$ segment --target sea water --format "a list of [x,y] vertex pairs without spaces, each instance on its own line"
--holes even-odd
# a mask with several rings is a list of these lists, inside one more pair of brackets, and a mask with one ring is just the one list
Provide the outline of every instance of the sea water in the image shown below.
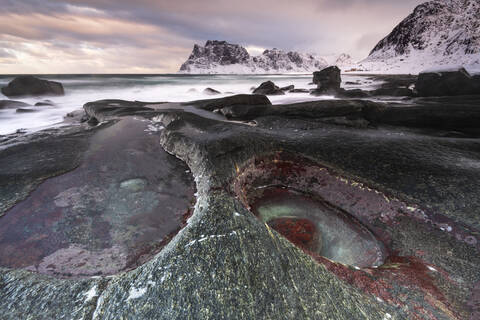
[[[166,74],[164,75],[38,75],[43,79],[61,82],[65,89],[65,95],[57,97],[43,97],[13,98],[12,99],[30,104],[35,112],[23,113],[18,113],[15,108],[7,109],[0,109],[0,135],[10,134],[19,131],[29,133],[55,126],[61,125],[66,114],[72,111],[81,109],[85,103],[103,99],[112,99],[135,100],[149,102],[182,102],[221,97],[237,94],[252,93],[252,87],[258,87],[262,82],[270,80],[280,87],[293,85],[297,88],[312,89],[316,86],[311,84],[312,74],[246,75],[192,75]],[[273,104],[281,104],[323,99],[334,99],[330,96],[313,97],[307,93],[288,93],[284,95],[269,97]],[[359,85],[354,88],[370,89],[379,84],[363,76],[343,75],[343,87],[350,88],[344,83],[359,81]],[[0,88],[5,86],[15,77],[12,75],[0,75]],[[212,96],[203,92],[206,87],[210,87],[221,92],[221,94]],[[34,104],[47,99],[52,101],[54,105],[33,107]],[[9,99],[0,93],[0,100]]]

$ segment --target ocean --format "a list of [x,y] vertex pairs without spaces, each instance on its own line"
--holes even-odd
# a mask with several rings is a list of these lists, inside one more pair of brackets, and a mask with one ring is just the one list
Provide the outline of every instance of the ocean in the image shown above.
[[[18,113],[15,108],[7,109],[0,109],[0,135],[10,134],[19,131],[29,133],[61,125],[66,114],[72,111],[80,109],[87,102],[105,99],[112,99],[135,100],[149,102],[182,102],[220,97],[236,94],[251,93],[252,87],[258,87],[263,81],[271,80],[281,87],[294,84],[295,88],[311,89],[316,87],[310,84],[312,80],[312,74],[247,75],[184,75],[180,74],[132,75],[38,75],[39,78],[61,82],[65,89],[65,95],[58,97],[42,97],[12,98],[12,100],[22,101],[31,105],[36,112]],[[371,89],[377,87],[380,83],[361,75],[342,75],[343,87],[352,88]],[[334,99],[330,96],[315,97],[305,93],[287,93],[282,96],[268,96],[273,104],[281,104],[323,99]],[[12,75],[0,75],[0,88],[6,85],[16,76]],[[218,90],[221,94],[212,96],[202,92],[208,87]],[[34,103],[49,100],[55,105],[49,106],[33,107]],[[9,99],[0,93],[0,100]],[[351,82],[359,82],[353,86]]]

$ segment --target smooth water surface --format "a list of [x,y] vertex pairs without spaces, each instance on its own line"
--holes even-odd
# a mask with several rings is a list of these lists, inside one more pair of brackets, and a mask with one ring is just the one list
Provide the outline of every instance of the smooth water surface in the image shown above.
[[255,214],[263,221],[298,246],[314,254],[320,255],[334,261],[358,267],[369,267],[382,265],[385,259],[385,250],[383,244],[377,240],[370,231],[346,213],[324,202],[301,193],[282,188],[270,187],[264,191],[263,196],[255,201],[252,207]]

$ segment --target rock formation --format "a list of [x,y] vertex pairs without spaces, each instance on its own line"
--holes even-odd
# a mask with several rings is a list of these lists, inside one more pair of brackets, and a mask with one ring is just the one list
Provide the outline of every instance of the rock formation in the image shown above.
[[472,94],[480,95],[480,78],[471,76],[464,68],[454,69],[442,69],[420,72],[415,88],[419,96],[446,96],[469,95],[474,95]]
[[393,31],[378,43],[371,52],[368,58],[359,63],[359,68],[365,70],[373,72],[377,71],[393,73],[418,73],[425,69],[442,66],[455,66],[462,65],[476,69],[480,68],[480,4],[478,0],[435,0],[426,2],[416,7],[414,11],[392,30]]
[[32,76],[19,76],[10,82],[7,86],[2,88],[1,91],[4,95],[8,97],[23,96],[30,96],[53,95],[64,95],[64,89],[61,83],[57,82],[40,79],[36,77]]
[[188,59],[180,68],[180,73],[236,73],[240,74],[251,73],[277,73],[300,72],[311,72],[323,68],[329,64],[321,57],[311,54],[306,54],[293,51],[287,52],[274,48],[275,49],[265,50],[260,56],[251,56],[246,49],[239,45],[235,44],[231,44],[225,41],[216,41],[208,40],[204,47],[195,44],[192,52]]
[[[134,317],[138,319],[433,319],[479,319],[480,286],[480,195],[479,142],[479,96],[413,98],[400,102],[380,102],[364,100],[327,100],[275,106],[263,95],[240,95],[231,97],[181,103],[147,103],[116,100],[95,101],[85,105],[85,113],[100,125],[76,124],[30,135],[5,137],[0,141],[0,258],[0,312],[2,319],[116,319]],[[166,230],[165,242],[150,237],[166,224],[179,223]],[[189,204],[194,181],[196,188],[195,204]],[[22,265],[21,255],[29,257],[31,264]],[[213,119],[217,112],[233,119]],[[163,210],[170,210],[172,215],[163,216]]]
[[257,88],[253,91],[254,94],[267,95],[285,95],[284,90],[283,90],[277,86],[271,81],[267,81],[265,82],[264,82]]

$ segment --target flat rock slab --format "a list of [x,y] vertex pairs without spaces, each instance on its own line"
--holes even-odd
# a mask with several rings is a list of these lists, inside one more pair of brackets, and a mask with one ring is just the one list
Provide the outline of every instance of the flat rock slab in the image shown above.
[[29,197],[5,213],[0,222],[0,267],[23,268],[41,273],[62,276],[85,276],[114,274],[141,264],[159,250],[182,226],[193,200],[194,185],[187,167],[180,161],[165,152],[157,142],[156,130],[153,126],[149,128],[149,122],[128,118],[100,131],[93,135],[79,167],[72,171],[43,182]]
[[[153,258],[130,271],[108,277],[81,279],[59,279],[21,270],[0,269],[0,313],[7,319],[17,319],[19,310],[27,310],[29,319],[40,319],[46,314],[51,318],[102,319],[465,319],[479,314],[478,303],[480,275],[479,214],[480,143],[478,139],[442,137],[438,129],[408,128],[395,125],[357,128],[318,121],[326,111],[329,117],[336,117],[334,105],[324,110],[303,106],[305,113],[320,116],[314,119],[291,107],[281,107],[289,112],[271,111],[277,107],[262,103],[259,114],[248,114],[256,123],[231,122],[204,117],[182,110],[149,110],[144,135],[157,131],[148,145],[154,152],[160,146],[186,162],[194,177],[198,194],[194,212],[187,225]],[[386,260],[377,268],[343,264],[306,253],[252,213],[244,196],[249,194],[248,187],[257,180],[275,184],[271,177],[277,177],[282,184],[306,194],[311,194],[355,219],[386,247]],[[138,193],[149,188],[144,175],[121,175],[128,167],[121,166],[113,178],[107,172],[97,171],[98,176],[106,175],[106,182],[114,178],[115,193]],[[232,107],[228,101],[217,99],[190,104],[209,110]],[[368,102],[354,102],[338,108],[361,118]],[[82,201],[65,195],[57,199],[61,206]],[[122,157],[128,157],[129,139],[123,139]],[[99,191],[92,194],[88,203],[104,205],[93,197],[103,193]],[[301,220],[304,229],[310,233],[311,222]],[[95,116],[105,116],[97,106]]]

